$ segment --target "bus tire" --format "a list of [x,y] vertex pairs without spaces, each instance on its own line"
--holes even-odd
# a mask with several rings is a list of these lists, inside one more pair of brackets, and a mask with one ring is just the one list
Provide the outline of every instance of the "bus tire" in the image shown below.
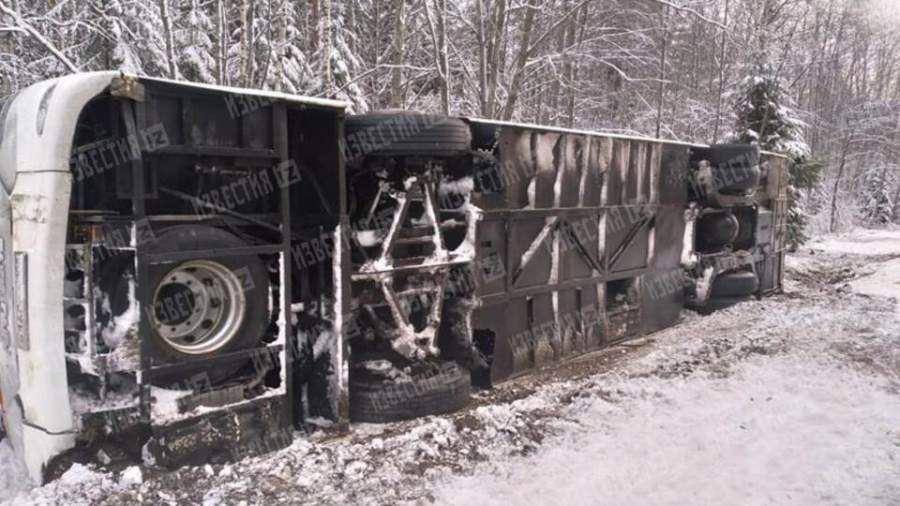
[[352,422],[379,423],[386,423],[430,415],[444,414],[454,412],[466,406],[470,400],[471,384],[469,372],[454,362],[442,362],[412,374],[410,378],[393,381],[380,381],[367,377],[351,374],[350,385],[350,417]]
[[[150,319],[151,335],[146,337],[150,342],[153,360],[158,363],[170,364],[192,360],[214,358],[227,353],[258,347],[270,324],[269,303],[269,275],[263,262],[258,255],[226,256],[211,255],[179,262],[151,266],[147,282],[150,287],[151,307],[144,315]],[[152,254],[202,250],[212,251],[248,246],[243,240],[222,229],[197,224],[171,227],[160,233],[148,248]],[[204,370],[213,384],[228,378],[247,363],[249,359],[220,364]],[[163,375],[153,381],[172,382],[172,375]],[[187,376],[197,371],[185,371]]]

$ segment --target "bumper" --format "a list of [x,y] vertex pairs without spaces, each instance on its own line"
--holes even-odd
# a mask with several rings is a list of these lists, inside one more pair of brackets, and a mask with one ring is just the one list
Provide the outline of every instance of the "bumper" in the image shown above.
[[75,424],[71,413],[65,369],[62,298],[63,294],[64,256],[71,179],[69,160],[76,122],[84,105],[105,89],[117,73],[105,72],[66,77],[37,84],[21,92],[10,105],[5,117],[0,152],[0,166],[5,177],[0,196],[0,237],[2,241],[2,303],[5,332],[0,337],[0,380],[4,401],[4,418],[12,447],[22,458],[33,480],[41,482],[46,464],[55,455],[73,446]]

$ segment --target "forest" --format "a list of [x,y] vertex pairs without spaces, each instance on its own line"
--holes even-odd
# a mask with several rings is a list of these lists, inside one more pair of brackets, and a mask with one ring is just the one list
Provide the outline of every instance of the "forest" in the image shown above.
[[342,99],[354,113],[400,108],[710,143],[758,142],[762,148],[786,153],[796,161],[792,176],[792,237],[796,246],[808,235],[844,231],[856,226],[886,226],[900,218],[900,0],[119,0],[0,0],[0,101],[32,83],[73,72],[114,69],[136,74]]

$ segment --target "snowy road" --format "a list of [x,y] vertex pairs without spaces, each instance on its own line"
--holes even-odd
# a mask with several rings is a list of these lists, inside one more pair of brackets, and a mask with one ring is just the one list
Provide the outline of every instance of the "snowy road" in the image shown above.
[[900,231],[881,231],[816,242],[791,259],[786,294],[759,302],[749,302],[705,318],[688,313],[683,324],[650,337],[644,345],[614,348],[558,370],[523,379],[481,396],[475,408],[460,414],[379,427],[355,426],[349,436],[298,442],[284,451],[226,466],[183,469],[169,474],[146,469],[142,483],[134,471],[124,477],[85,468],[72,470],[58,482],[13,496],[18,485],[0,451],[0,465],[5,466],[0,497],[19,503],[165,503],[448,504],[827,504],[900,505],[900,317],[890,296],[900,297]]

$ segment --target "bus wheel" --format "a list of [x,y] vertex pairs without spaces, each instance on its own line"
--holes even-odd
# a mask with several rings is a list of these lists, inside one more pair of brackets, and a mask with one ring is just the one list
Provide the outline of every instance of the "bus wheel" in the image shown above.
[[470,153],[471,148],[471,134],[468,124],[461,119],[439,115],[431,115],[405,111],[385,111],[348,117],[345,122],[345,135],[349,157],[353,159],[366,156],[456,156]]
[[[152,329],[150,338],[154,361],[168,364],[218,356],[259,346],[270,323],[269,302],[269,275],[262,260],[257,255],[227,256],[210,255],[176,263],[151,266],[149,282],[152,305],[148,313]],[[175,227],[162,231],[151,246],[152,253],[180,252],[193,250],[214,251],[247,246],[241,239],[223,230],[206,226],[187,225]],[[247,359],[204,369],[213,384],[226,379],[247,363]],[[165,375],[160,381],[172,381],[171,376]],[[185,371],[186,375],[196,374],[196,371]]]
[[351,371],[350,386],[350,417],[352,422],[385,423],[424,416],[449,413],[459,410],[469,402],[471,390],[471,382],[469,372],[454,362],[440,362],[415,364],[412,372],[390,378],[373,371],[374,367],[364,367],[360,363]]

